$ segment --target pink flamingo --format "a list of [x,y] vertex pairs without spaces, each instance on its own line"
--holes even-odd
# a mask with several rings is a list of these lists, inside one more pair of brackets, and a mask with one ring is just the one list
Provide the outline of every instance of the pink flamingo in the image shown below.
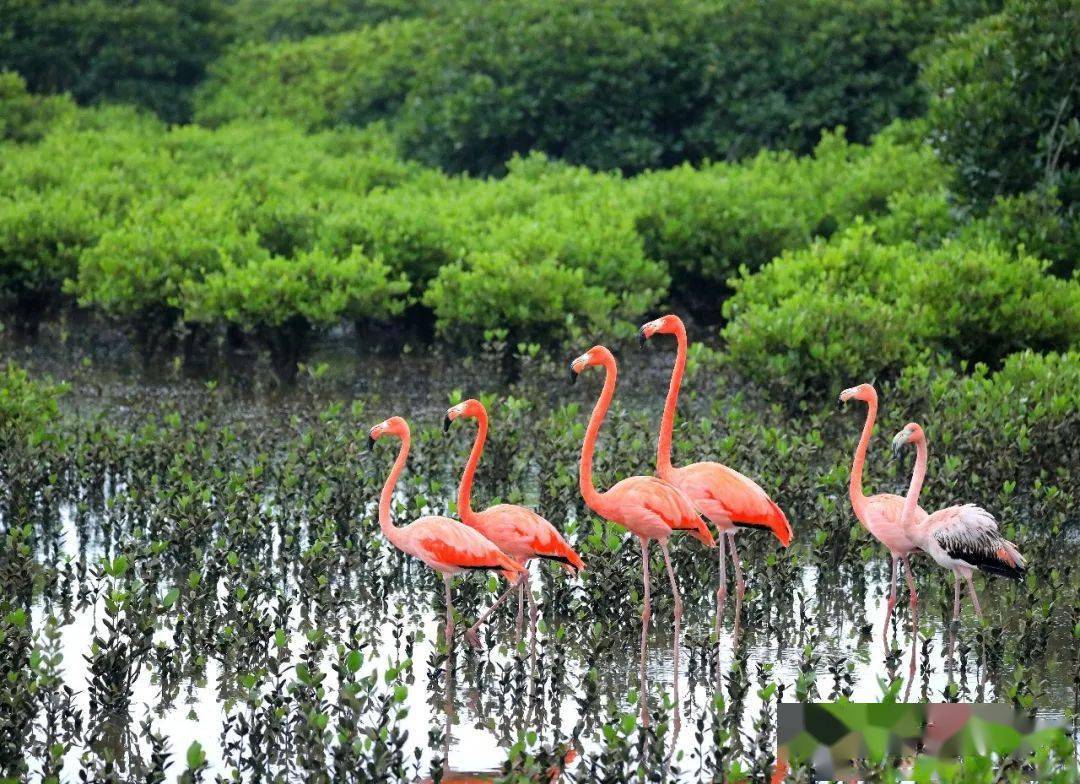
[[[443,430],[448,430],[452,422],[459,417],[475,418],[478,422],[478,431],[459,486],[458,495],[458,513],[464,523],[484,536],[512,559],[526,567],[531,558],[539,558],[560,562],[571,574],[584,568],[584,563],[552,524],[532,510],[517,505],[499,504],[477,513],[471,507],[471,489],[477,467],[483,452],[488,430],[488,414],[482,403],[475,399],[470,399],[448,409]],[[527,572],[514,584],[510,586],[465,634],[466,640],[475,647],[480,646],[476,631],[490,614],[506,600],[514,590],[518,590],[518,611],[516,627],[519,635],[523,609],[523,596],[528,595],[532,628],[534,635],[538,612],[535,599],[527,585]]]
[[[853,461],[849,484],[849,494],[854,511],[861,524],[879,541],[889,549],[891,556],[890,591],[882,640],[887,641],[888,623],[896,603],[898,561],[903,558],[912,612],[917,612],[917,594],[910,563],[910,555],[920,549],[909,537],[902,521],[904,498],[893,494],[879,494],[869,497],[865,496],[862,486],[862,475],[867,449],[877,416],[878,400],[876,391],[871,384],[862,384],[843,391],[840,395],[840,404],[852,399],[864,401],[868,406],[867,416]],[[916,506],[912,513],[914,520],[920,522],[927,517],[926,511]]]
[[971,504],[950,506],[928,515],[916,515],[917,503],[925,476],[928,457],[928,449],[924,431],[917,423],[910,423],[893,438],[893,449],[897,457],[904,444],[915,444],[917,454],[910,486],[902,512],[902,520],[910,540],[941,566],[952,571],[954,576],[953,622],[959,618],[961,594],[960,578],[966,582],[977,615],[982,619],[982,612],[972,580],[973,570],[978,569],[986,573],[1021,580],[1027,564],[1014,544],[1001,536],[996,519],[981,507]]
[[524,567],[512,560],[484,536],[459,522],[443,516],[422,516],[406,526],[396,527],[392,521],[391,505],[394,488],[407,460],[410,444],[410,430],[404,419],[394,416],[376,425],[369,431],[369,447],[373,448],[376,441],[384,435],[397,436],[401,441],[398,456],[381,492],[379,504],[379,523],[381,532],[398,549],[417,558],[442,575],[445,586],[446,615],[445,636],[448,645],[453,637],[454,626],[450,583],[453,575],[472,570],[497,570],[512,584],[527,572]]
[[667,315],[642,325],[639,331],[639,341],[641,345],[655,334],[672,334],[676,337],[677,355],[671,376],[660,427],[657,449],[657,475],[682,490],[705,516],[715,524],[720,532],[718,540],[720,583],[717,593],[718,612],[716,622],[718,634],[727,590],[725,554],[725,534],[730,542],[738,599],[743,597],[745,589],[741,566],[735,543],[735,533],[740,528],[760,528],[771,531],[786,548],[792,539],[792,529],[784,513],[755,482],[742,474],[717,462],[699,462],[680,468],[673,468],[671,460],[671,442],[678,397],[686,363],[688,342],[684,324],[677,315]]
[[[615,359],[607,348],[597,345],[572,361],[570,368],[571,383],[586,366],[597,365],[605,369],[604,385],[590,418],[582,447],[579,476],[579,488],[587,506],[602,517],[623,527],[639,537],[643,566],[644,605],[642,616],[641,669],[644,674],[645,644],[651,609],[648,546],[655,539],[661,547],[674,598],[674,659],[675,689],[677,702],[682,603],[670,558],[668,540],[673,530],[686,530],[709,547],[715,544],[711,533],[690,500],[674,485],[652,476],[634,476],[621,480],[606,492],[597,492],[592,479],[592,463],[599,430],[613,397],[616,384],[617,370]],[[643,720],[647,718],[642,698]]]

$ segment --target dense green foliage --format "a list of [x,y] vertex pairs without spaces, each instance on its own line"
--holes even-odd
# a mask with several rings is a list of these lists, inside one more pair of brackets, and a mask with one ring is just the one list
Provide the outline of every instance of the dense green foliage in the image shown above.
[[994,245],[949,241],[928,252],[911,243],[882,245],[869,227],[857,226],[830,242],[820,241],[807,250],[786,252],[755,275],[746,272],[733,282],[738,292],[724,306],[730,322],[724,329],[731,361],[751,378],[801,393],[835,388],[854,378],[894,376],[923,352],[943,353],[956,359],[999,364],[1006,355],[1023,348],[1061,350],[1077,344],[1080,333],[1080,281],[1062,281],[1046,274],[1046,263],[1029,256],[1017,256]]
[[405,153],[451,171],[500,172],[513,155],[534,151],[600,169],[641,170],[691,160],[741,158],[767,146],[810,152],[824,130],[845,124],[853,140],[864,141],[891,119],[916,115],[924,103],[910,55],[920,45],[986,10],[984,3],[925,0],[911,4],[823,0],[774,3],[635,0],[631,2],[584,0],[554,4],[525,0],[456,1],[412,22],[395,19],[351,32],[280,43],[254,42],[234,49],[212,68],[213,76],[201,91],[197,116],[206,123],[273,115],[313,128],[385,119],[394,129]]
[[190,116],[190,91],[203,78],[207,65],[217,57],[232,31],[224,3],[214,0],[0,0],[0,69],[20,72],[35,93],[69,92],[76,100],[86,103],[102,100],[130,102],[152,109],[170,121],[184,120]]
[[996,196],[1014,194],[1038,187],[1058,187],[1066,207],[1080,200],[1080,20],[1080,8],[1074,0],[1008,0],[1000,13],[983,19],[955,36],[930,61],[924,77],[932,95],[927,118],[935,131],[934,140],[952,166],[964,192],[986,204]]
[[636,222],[649,256],[666,262],[677,282],[676,290],[687,302],[695,304],[707,320],[716,320],[717,295],[728,278],[744,267],[752,272],[785,250],[805,246],[816,236],[828,237],[857,218],[886,212],[891,200],[933,192],[948,176],[929,150],[915,143],[901,141],[902,127],[878,135],[869,147],[847,144],[841,132],[824,135],[811,157],[798,158],[786,153],[762,153],[742,165],[714,164],[699,170],[684,166],[673,170],[648,174],[639,178],[641,210]]
[[309,36],[344,32],[396,18],[429,15],[447,0],[308,0],[300,4],[294,0],[232,0],[231,5],[236,40],[258,42],[300,39]]

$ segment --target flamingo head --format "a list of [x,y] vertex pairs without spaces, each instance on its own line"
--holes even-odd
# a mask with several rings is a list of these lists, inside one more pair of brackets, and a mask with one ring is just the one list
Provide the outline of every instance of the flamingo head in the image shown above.
[[643,348],[646,341],[655,334],[675,334],[683,325],[681,320],[677,315],[669,314],[648,322],[639,327],[638,336],[639,345]]
[[469,399],[448,409],[444,421],[444,432],[448,431],[451,423],[459,417],[476,418],[486,414],[483,404],[479,400],[473,399]]
[[384,435],[396,436],[400,438],[407,438],[409,435],[409,428],[405,420],[398,416],[394,416],[387,419],[371,428],[369,432],[369,448],[373,448],[376,441]]
[[877,401],[877,394],[875,389],[872,384],[864,383],[857,386],[846,389],[842,391],[839,397],[839,405],[853,399],[860,400],[868,403]]
[[582,370],[591,365],[604,365],[611,361],[613,362],[613,358],[609,350],[603,346],[597,345],[573,360],[570,364],[570,382],[573,383]]
[[925,441],[925,435],[923,430],[917,423],[911,422],[906,425],[903,429],[896,434],[892,442],[892,448],[895,457],[899,458],[902,447],[906,444],[910,443],[915,444]]

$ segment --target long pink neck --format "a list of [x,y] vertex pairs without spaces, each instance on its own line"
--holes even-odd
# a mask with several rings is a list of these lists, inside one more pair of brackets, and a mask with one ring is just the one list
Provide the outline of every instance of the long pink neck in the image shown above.
[[916,443],[916,457],[911,482],[905,500],[901,517],[902,526],[907,529],[915,524],[914,515],[918,502],[926,472],[928,457],[928,449],[924,438],[920,438]]
[[875,396],[868,401],[868,408],[867,415],[859,442],[854,456],[849,483],[849,493],[852,505],[858,517],[862,519],[866,503],[866,497],[863,491],[862,475],[869,442],[876,421],[877,409],[877,400]]
[[488,429],[488,420],[486,411],[482,411],[477,415],[478,425],[478,431],[459,485],[458,494],[458,513],[464,523],[471,525],[475,522],[476,516],[471,507],[471,493],[474,477],[483,451]]
[[410,446],[410,435],[406,432],[401,438],[401,444],[398,455],[381,492],[379,504],[379,523],[381,532],[392,543],[397,544],[399,530],[393,525],[391,508],[393,493],[399,477],[406,463]]
[[606,506],[603,497],[593,485],[592,468],[596,440],[602,423],[613,398],[617,375],[617,369],[613,358],[609,353],[602,362],[606,374],[603,388],[591,415],[583,443],[579,467],[579,486],[582,496],[590,508],[600,514]]
[[657,450],[657,470],[660,477],[666,479],[672,474],[671,452],[673,428],[679,393],[687,358],[687,338],[684,325],[679,319],[674,333],[677,343],[677,354],[670,380],[659,432]]

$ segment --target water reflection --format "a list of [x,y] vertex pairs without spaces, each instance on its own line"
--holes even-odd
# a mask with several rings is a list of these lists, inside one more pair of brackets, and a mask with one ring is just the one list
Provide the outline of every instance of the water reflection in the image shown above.
[[[537,733],[539,746],[554,755],[564,744],[581,743],[579,765],[586,769],[602,751],[600,728],[629,711],[646,729],[642,759],[654,759],[671,781],[710,762],[717,749],[709,743],[709,707],[718,693],[723,696],[728,759],[752,755],[766,682],[779,684],[783,698],[832,699],[842,695],[857,701],[879,701],[888,682],[902,683],[902,699],[993,701],[1009,678],[988,635],[969,618],[950,624],[950,586],[935,581],[923,586],[926,615],[900,607],[892,620],[893,647],[884,650],[879,643],[887,583],[883,562],[871,562],[865,570],[833,568],[823,561],[807,561],[791,586],[771,585],[752,567],[746,597],[736,595],[729,622],[713,633],[715,609],[708,591],[688,603],[684,639],[686,663],[676,678],[670,629],[658,628],[639,638],[632,626],[606,628],[599,659],[586,633],[590,621],[555,615],[537,572],[527,590],[542,599],[523,643],[514,645],[516,613],[508,606],[493,615],[482,651],[440,640],[440,587],[405,562],[387,559],[377,567],[380,583],[357,580],[337,587],[345,599],[337,616],[314,618],[311,609],[282,595],[278,606],[264,608],[267,615],[285,615],[273,623],[292,631],[275,655],[282,663],[281,683],[287,688],[313,642],[306,636],[315,628],[364,652],[364,663],[355,676],[379,675],[409,660],[403,729],[409,734],[402,754],[417,761],[418,780],[442,764],[448,781],[480,780],[501,771],[509,748],[529,731]],[[117,769],[137,776],[154,753],[153,734],[166,738],[171,754],[180,756],[197,739],[205,752],[209,771],[226,775],[236,764],[236,727],[260,715],[261,703],[248,703],[248,663],[219,655],[217,641],[193,637],[196,628],[180,617],[153,630],[152,648],[134,672],[128,705],[110,707],[95,687],[92,648],[103,630],[107,597],[103,578],[94,574],[97,559],[115,548],[106,530],[91,524],[72,504],[61,507],[57,537],[41,545],[68,559],[55,592],[37,597],[31,624],[40,636],[50,616],[57,617],[62,680],[74,691],[73,704],[86,719],[87,745],[108,751]],[[1035,674],[1049,684],[1044,700],[1051,712],[1071,704],[1067,673],[1048,655]],[[325,702],[338,704],[341,683],[331,646],[308,664],[324,673]],[[76,745],[67,752],[64,770],[72,781],[84,748]],[[475,589],[461,612],[474,613],[490,599]],[[218,589],[222,607],[228,590],[223,580]],[[236,619],[222,617],[219,630]]]

